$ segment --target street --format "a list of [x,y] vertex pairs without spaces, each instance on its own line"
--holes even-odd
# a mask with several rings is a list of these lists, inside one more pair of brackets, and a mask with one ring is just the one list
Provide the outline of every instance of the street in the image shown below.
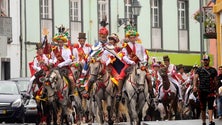
[[[197,120],[184,120],[168,121],[145,121],[141,122],[141,125],[190,125],[188,124],[197,125],[202,125],[202,121],[199,119]],[[215,121],[216,125],[220,125],[222,124],[222,120],[216,119],[214,119],[214,123]],[[113,124],[116,125],[128,125],[131,123],[127,122],[121,122],[123,123]],[[24,124],[15,124],[18,125],[36,125],[32,123],[26,123]],[[84,125],[100,125],[97,123],[93,123],[91,124],[81,124]],[[14,125],[10,123],[11,124],[6,124],[9,125]],[[208,118],[207,120],[207,125],[208,123]],[[107,125],[109,124],[105,124],[103,125]],[[3,125],[5,124],[0,124]]]

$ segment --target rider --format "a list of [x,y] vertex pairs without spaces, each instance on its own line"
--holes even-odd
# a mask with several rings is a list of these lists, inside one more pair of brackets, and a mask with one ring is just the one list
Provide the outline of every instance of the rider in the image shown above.
[[75,57],[77,62],[80,62],[84,64],[87,60],[86,60],[91,50],[91,45],[87,43],[86,42],[86,33],[81,33],[83,32],[79,33],[78,40],[78,42],[76,43],[74,43],[73,48],[74,46],[73,51],[73,52],[77,50],[78,53],[77,54]]
[[[86,77],[86,76],[88,69],[88,64],[89,66],[88,62],[92,59],[91,58],[104,51],[104,48],[107,44],[107,38],[109,31],[108,32],[107,28],[103,27],[101,29],[100,27],[99,34],[99,41],[94,44],[88,58],[86,63],[84,65],[83,70],[81,75],[81,79],[82,77]],[[87,86],[88,86],[88,90],[87,88],[85,92],[83,95],[83,97],[88,99],[89,97],[89,93],[91,89],[92,85],[93,84],[89,82]]]
[[[75,42],[73,46],[73,50],[72,52],[75,57],[74,61],[78,63],[83,63],[81,64],[87,65],[87,60],[88,56],[92,49],[90,44],[86,43],[86,33],[81,33],[83,32],[79,33],[78,40],[78,41],[76,44]],[[87,69],[86,69],[84,70],[83,70],[81,75],[77,82],[78,83],[84,83],[85,79],[86,79]],[[87,68],[86,66],[83,68]]]
[[[138,32],[137,32],[133,30],[129,30],[128,32],[127,30],[126,36],[128,40],[128,43],[124,43],[123,46],[123,47],[122,51],[124,56],[123,55],[123,60],[129,65],[134,65],[140,63],[142,64],[146,64],[147,62],[148,56],[147,56],[145,48],[142,45],[142,44],[137,43],[138,37],[139,36]],[[154,95],[152,87],[151,79],[150,75],[147,75],[147,79],[149,80],[148,84],[149,88],[149,90],[151,97],[154,97]]]
[[117,45],[119,41],[119,38],[117,34],[113,33],[108,37],[109,41],[107,45],[105,46],[105,50],[103,55],[102,56],[101,61],[102,61],[111,69],[111,73],[113,77],[112,79],[111,77],[112,82],[116,85],[117,85],[118,89],[117,96],[116,94],[117,101],[120,101],[121,97],[122,89],[125,76],[125,71],[128,66],[122,59],[122,57],[120,55],[122,54],[121,51],[122,48],[118,47]]
[[158,90],[159,86],[162,81],[162,79],[158,71],[160,68],[160,64],[156,62],[155,61],[152,65],[151,78],[152,76],[153,85],[155,88],[155,95],[159,94],[158,93]]
[[67,38],[64,34],[60,33],[61,34],[58,34],[53,37],[53,41],[59,44],[57,45],[59,46],[54,46],[52,49],[51,56],[51,60],[50,58],[49,63],[54,64],[55,67],[63,68],[67,70],[68,72],[68,74],[67,74],[69,79],[66,80],[70,80],[71,86],[71,93],[68,94],[73,94],[75,85],[73,78],[73,77],[72,73],[70,69],[70,65],[72,61],[72,57],[71,50],[64,44],[67,43],[68,39]]
[[[31,92],[32,86],[32,85],[35,79],[37,80],[36,82],[36,84],[37,82],[39,89],[42,84],[39,80],[39,79],[43,74],[44,76],[44,70],[45,72],[49,70],[47,66],[48,66],[48,59],[44,53],[43,52],[43,44],[41,43],[37,43],[36,46],[37,54],[34,59],[33,62],[33,67],[30,67],[34,69],[32,70],[35,70],[35,74],[31,77],[30,82],[28,86],[27,95],[30,95],[32,91]],[[33,89],[35,89],[34,87]]]
[[182,99],[181,88],[178,81],[176,77],[176,66],[175,65],[170,63],[170,57],[169,59],[168,55],[164,56],[163,55],[163,59],[164,63],[168,69],[168,73],[169,81],[173,83],[178,87],[175,88],[177,88],[179,92],[178,91],[179,100],[182,101]]

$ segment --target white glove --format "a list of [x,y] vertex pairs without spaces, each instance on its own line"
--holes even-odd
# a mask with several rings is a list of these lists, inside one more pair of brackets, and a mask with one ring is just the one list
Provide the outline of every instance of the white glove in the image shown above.
[[133,61],[130,62],[131,65],[135,65],[136,63]]
[[37,71],[40,71],[42,69],[39,67],[37,67]]
[[60,68],[64,65],[61,63],[59,63],[58,66]]

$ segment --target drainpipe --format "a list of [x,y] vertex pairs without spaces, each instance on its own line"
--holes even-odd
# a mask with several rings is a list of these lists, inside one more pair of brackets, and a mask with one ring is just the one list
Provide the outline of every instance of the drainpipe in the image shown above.
[[22,67],[23,55],[23,51],[22,38],[22,0],[20,0],[20,35],[19,39],[20,43],[20,77],[22,77],[22,71],[23,65]]
[[26,45],[27,37],[27,30],[26,17],[26,0],[24,0],[24,25],[25,35],[24,33],[25,37],[25,41],[24,39],[25,43],[24,41],[25,47],[25,65],[24,63],[25,67],[25,77],[27,77],[27,43]]

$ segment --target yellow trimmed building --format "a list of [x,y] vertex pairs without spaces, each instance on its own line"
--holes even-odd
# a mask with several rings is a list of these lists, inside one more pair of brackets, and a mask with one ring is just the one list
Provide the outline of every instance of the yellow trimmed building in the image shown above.
[[222,46],[221,48],[222,44],[222,32],[221,34],[222,28],[222,0],[216,0],[216,3],[213,8],[213,12],[214,12],[216,16],[216,20],[217,36],[217,54],[218,66],[221,66],[222,64]]

